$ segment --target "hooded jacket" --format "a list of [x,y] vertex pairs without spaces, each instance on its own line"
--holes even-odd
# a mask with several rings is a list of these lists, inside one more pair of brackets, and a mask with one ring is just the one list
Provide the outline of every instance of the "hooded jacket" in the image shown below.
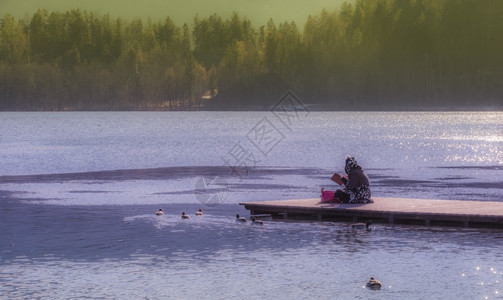
[[368,176],[362,168],[353,157],[348,156],[346,159],[345,170],[345,171],[348,176],[348,181],[346,185],[347,188],[353,188],[358,187],[364,185],[369,186],[370,184]]

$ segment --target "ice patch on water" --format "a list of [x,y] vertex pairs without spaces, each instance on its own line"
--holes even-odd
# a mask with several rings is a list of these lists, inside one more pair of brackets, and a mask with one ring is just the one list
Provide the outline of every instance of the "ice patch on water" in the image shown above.
[[[61,205],[134,205],[176,203],[198,203],[204,206],[216,206],[224,204],[237,204],[243,202],[269,200],[277,200],[320,197],[321,189],[334,190],[342,187],[329,180],[334,171],[329,169],[260,167],[256,168],[245,177],[241,177],[229,174],[222,176],[222,168],[194,167],[177,167],[179,174],[172,174],[165,178],[162,172],[149,170],[133,170],[122,172],[120,176],[107,175],[106,180],[71,180],[71,178],[95,176],[99,177],[105,175],[70,175],[67,179],[65,174],[57,175],[55,179],[35,177],[32,182],[17,182],[1,184],[3,190],[12,192],[11,197],[22,199],[25,203]],[[468,200],[489,200],[498,201],[501,195],[503,167],[493,166],[491,167],[427,167],[403,169],[366,169],[371,181],[372,196],[377,197],[430,198]],[[209,174],[219,174],[223,179],[220,185],[200,186],[200,170],[204,170]],[[145,180],[129,179],[138,177],[136,173],[142,173]],[[340,168],[334,168],[337,172],[342,172]]]

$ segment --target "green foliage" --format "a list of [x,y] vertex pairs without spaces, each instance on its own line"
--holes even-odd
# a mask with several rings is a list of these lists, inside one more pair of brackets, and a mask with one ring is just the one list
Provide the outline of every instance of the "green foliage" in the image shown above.
[[350,4],[346,2],[336,11],[323,10],[317,15],[310,15],[301,31],[294,22],[275,23],[272,19],[257,30],[249,20],[234,13],[228,20],[214,14],[204,18],[196,16],[191,25],[177,26],[168,16],[164,21],[112,19],[109,14],[100,16],[84,11],[50,12],[40,9],[28,19],[18,20],[7,14],[0,19],[0,109],[63,110],[143,109],[229,109],[267,108],[287,89],[292,89],[307,102],[323,104],[337,109],[366,109],[471,106],[475,104],[503,106],[503,78],[503,2],[498,0],[475,1],[467,0],[358,0]]

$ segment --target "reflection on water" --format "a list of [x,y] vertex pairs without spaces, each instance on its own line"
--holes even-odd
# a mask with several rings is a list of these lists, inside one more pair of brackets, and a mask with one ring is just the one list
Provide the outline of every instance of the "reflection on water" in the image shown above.
[[[0,293],[10,298],[37,297],[76,298],[89,297],[136,298],[140,297],[223,298],[238,297],[244,299],[266,298],[276,294],[280,298],[314,297],[318,299],[349,298],[379,299],[442,298],[458,297],[476,299],[487,295],[494,298],[501,289],[503,273],[503,231],[497,230],[447,228],[375,224],[371,232],[352,230],[348,223],[330,222],[287,222],[267,221],[263,227],[236,223],[233,215],[244,212],[232,205],[206,209],[203,217],[194,216],[198,206],[177,204],[162,207],[167,214],[161,217],[153,215],[158,207],[140,206],[59,207],[17,203],[11,200],[4,200],[0,216],[3,224],[18,224],[2,228],[0,235]],[[384,285],[380,292],[366,290],[364,286],[370,275],[380,279]],[[191,220],[181,220],[180,213],[183,209],[192,215]]]
[[113,170],[147,169],[168,166],[223,166],[222,160],[238,142],[248,150],[253,151],[260,166],[317,167],[335,167],[341,163],[346,154],[353,154],[367,168],[415,169],[424,167],[481,165],[486,166],[503,164],[502,138],[503,112],[313,112],[290,130],[277,123],[285,138],[267,154],[263,155],[246,142],[246,135],[264,116],[271,117],[271,122],[277,122],[268,112],[83,112],[30,112],[0,112],[0,127],[2,131],[0,153],[4,163],[0,166],[0,175],[53,174]]

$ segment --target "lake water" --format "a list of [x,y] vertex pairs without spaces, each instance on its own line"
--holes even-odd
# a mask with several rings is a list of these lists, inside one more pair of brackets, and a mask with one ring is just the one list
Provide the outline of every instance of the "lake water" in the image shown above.
[[[375,224],[373,231],[353,231],[345,222],[294,222],[266,221],[264,226],[234,223],[234,214],[249,215],[238,202],[318,197],[321,187],[336,189],[329,179],[333,172],[342,172],[345,156],[351,153],[369,173],[373,196],[503,201],[503,112],[300,112],[291,115],[269,112],[0,112],[0,298],[11,299],[52,298],[187,299],[257,299],[261,298],[368,299],[503,299],[503,231],[496,229],[469,229]],[[371,275],[382,281],[383,289],[373,292],[363,287]],[[182,210],[193,216],[190,220],[179,219]],[[156,217],[153,212],[162,207],[166,216]],[[204,217],[195,217],[194,211],[204,209]]]

